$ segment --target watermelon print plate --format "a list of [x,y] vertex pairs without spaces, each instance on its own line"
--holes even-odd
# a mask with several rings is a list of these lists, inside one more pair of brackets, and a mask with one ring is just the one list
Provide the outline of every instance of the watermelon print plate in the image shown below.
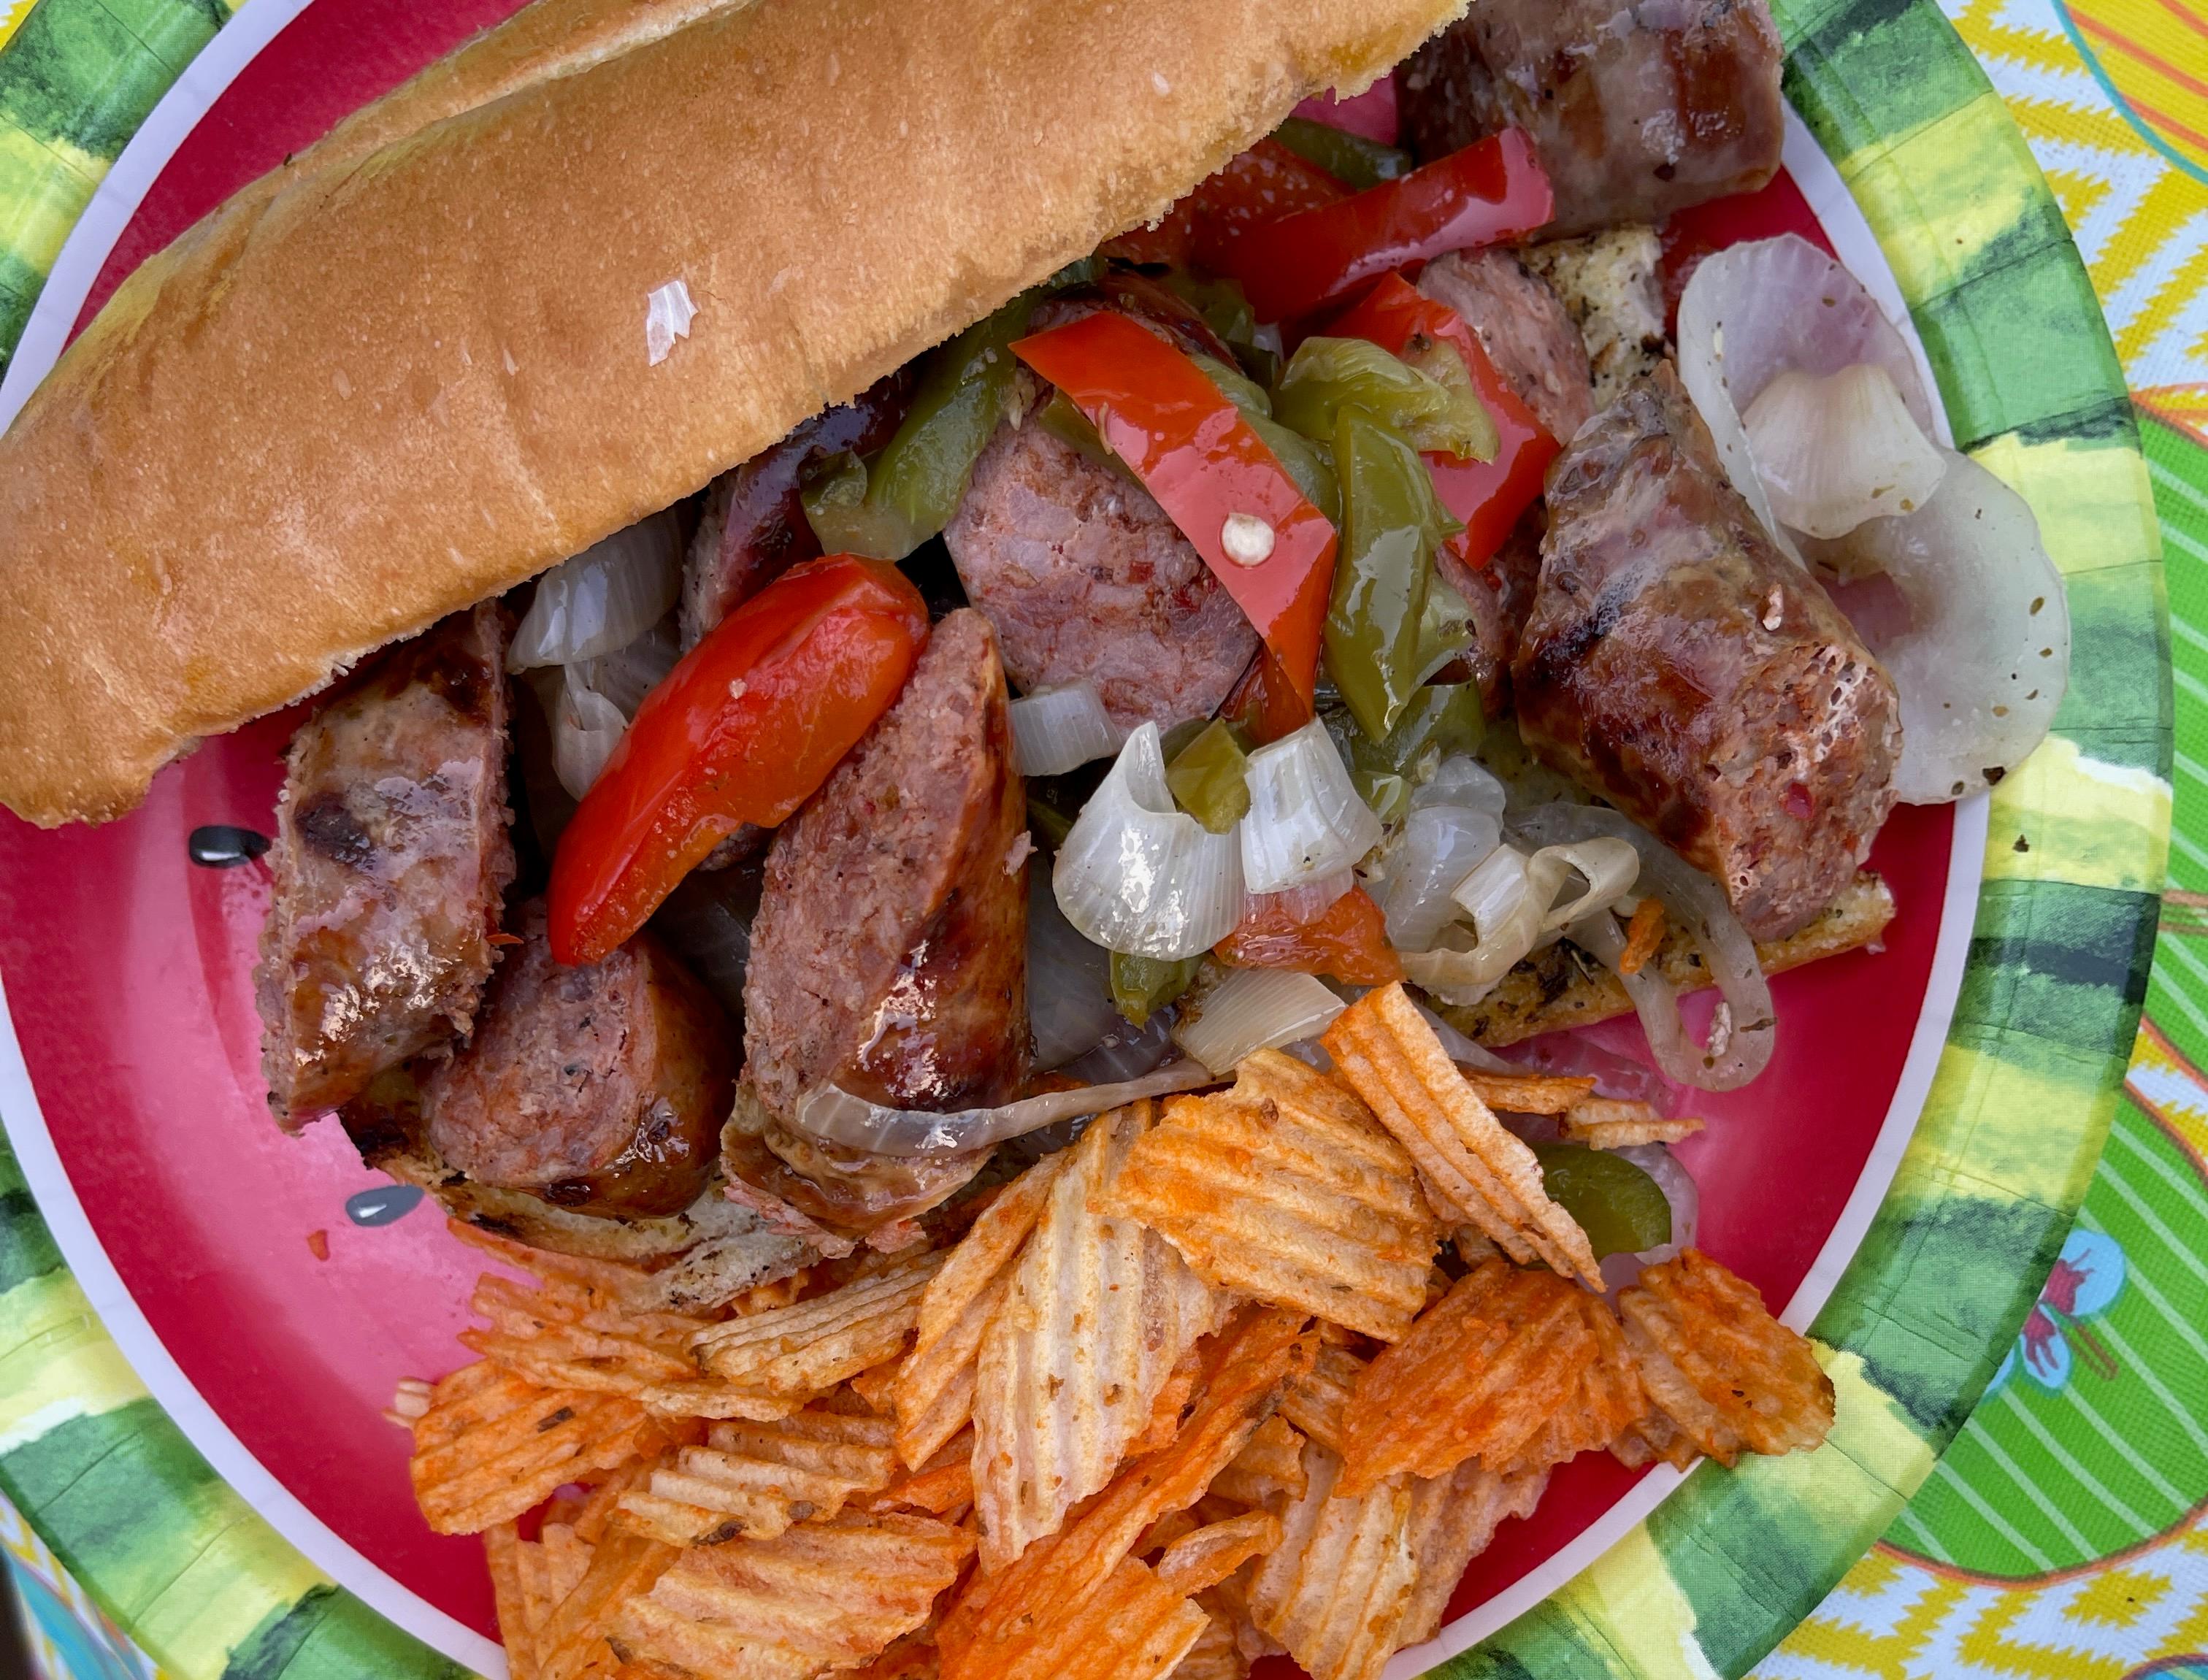
[[[1396,1659],[1396,1676],[1741,1674],[1811,1607],[1899,1511],[1995,1373],[2062,1245],[2113,1109],[2144,988],[2168,825],[2168,639],[2146,479],[2116,363],[2059,213],[2004,111],[1931,0],[1779,4],[1795,122],[1779,186],[1695,217],[1688,237],[1713,244],[1791,227],[1823,238],[1916,331],[1955,440],[2029,497],[2070,589],[2076,664],[2055,739],[1984,801],[1896,817],[1875,855],[1901,905],[1885,945],[1780,978],[1781,1059],[1756,1086],[1707,1104],[1713,1131],[1683,1152],[1704,1188],[1704,1241],[1818,1341],[1841,1398],[1834,1437],[1815,1455],[1635,1477],[1603,1458],[1570,1466],[1533,1520],[1509,1524],[1460,1589],[1441,1640]],[[105,830],[45,836],[0,817],[0,1108],[14,1152],[0,1166],[0,1485],[154,1660],[178,1677],[500,1673],[478,1547],[427,1533],[406,1490],[405,1437],[377,1418],[396,1377],[449,1369],[477,1258],[359,1164],[333,1125],[286,1141],[265,1119],[249,970],[267,885],[260,867],[195,867],[187,837],[203,824],[266,827],[288,719],[244,729],[164,774],[145,810]],[[513,0],[255,0],[218,36],[218,0],[38,0],[0,57],[0,201],[13,210],[0,288],[0,341],[24,327],[0,398],[14,408],[118,278],[226,194],[514,3]]]

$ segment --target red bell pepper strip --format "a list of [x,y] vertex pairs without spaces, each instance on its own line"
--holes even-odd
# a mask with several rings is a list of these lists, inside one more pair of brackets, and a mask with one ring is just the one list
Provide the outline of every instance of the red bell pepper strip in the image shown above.
[[1243,227],[1349,197],[1349,189],[1330,174],[1269,137],[1239,154],[1179,201],[1155,228],[1137,228],[1105,243],[1101,255],[1137,263],[1165,263],[1185,268],[1203,261],[1221,240]]
[[1362,338],[1400,357],[1421,337],[1449,345],[1463,359],[1476,393],[1495,422],[1500,443],[1495,459],[1485,463],[1435,452],[1425,454],[1440,501],[1466,528],[1447,545],[1467,567],[1478,568],[1492,558],[1528,506],[1542,493],[1545,471],[1560,447],[1491,362],[1477,336],[1453,309],[1425,296],[1397,275],[1389,274],[1326,328],[1334,336]]
[[928,615],[919,592],[892,564],[842,555],[799,564],[723,621],[648,695],[560,839],[549,885],[549,939],[555,959],[567,965],[597,963],[632,936],[684,876],[741,824],[776,826],[790,816],[897,697],[927,635]]
[[1122,314],[1101,310],[1014,344],[1014,352],[1036,373],[1065,393],[1168,513],[1255,627],[1307,720],[1314,706],[1317,668],[1338,537],[1334,525],[1304,496],[1281,463],[1217,387],[1182,352]]
[[1381,986],[1405,977],[1401,957],[1388,943],[1384,915],[1365,890],[1358,886],[1341,897],[1316,918],[1299,923],[1280,907],[1279,894],[1253,897],[1241,923],[1215,948],[1215,955],[1228,966],[1279,969],[1332,975],[1346,983]]
[[1550,184],[1524,132],[1510,129],[1347,199],[1252,225],[1221,245],[1209,265],[1239,281],[1260,321],[1289,321],[1336,300],[1377,275],[1455,250],[1485,245],[1532,231],[1552,219],[1554,203]]

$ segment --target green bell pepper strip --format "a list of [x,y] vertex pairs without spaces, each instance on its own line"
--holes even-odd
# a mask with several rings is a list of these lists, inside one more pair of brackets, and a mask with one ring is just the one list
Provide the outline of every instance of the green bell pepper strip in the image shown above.
[[1435,590],[1433,554],[1459,528],[1439,505],[1425,465],[1410,445],[1359,407],[1347,405],[1337,414],[1334,455],[1341,478],[1345,517],[1323,639],[1325,670],[1363,734],[1374,741],[1387,740],[1431,669],[1441,637],[1428,609]]
[[1653,1178],[1633,1161],[1617,1154],[1571,1143],[1543,1143],[1532,1146],[1542,1169],[1546,1192],[1584,1229],[1597,1258],[1617,1253],[1635,1253],[1663,1245],[1673,1239],[1671,1203]]
[[1227,833],[1250,808],[1251,798],[1246,780],[1248,744],[1229,722],[1214,720],[1206,725],[1168,763],[1165,778],[1177,805],[1214,834]]
[[911,409],[892,438],[870,465],[843,457],[802,495],[807,516],[825,551],[855,553],[891,561],[901,560],[946,526],[965,490],[975,461],[1004,415],[1017,370],[1011,344],[1024,335],[1036,295],[1029,291],[968,329],[930,355]]
[[1347,130],[1305,118],[1290,117],[1275,129],[1272,137],[1295,154],[1324,170],[1357,191],[1408,175],[1415,165],[1411,153]]
[[1365,338],[1313,336],[1301,343],[1283,373],[1274,397],[1275,417],[1309,438],[1331,437],[1337,413],[1347,405],[1359,406],[1403,436],[1418,450],[1444,453],[1462,459],[1492,460],[1499,441],[1496,426],[1453,351],[1439,347],[1455,366],[1452,375],[1437,357],[1430,365],[1446,373],[1443,379],[1413,366]]
[[1179,999],[1192,984],[1203,959],[1202,955],[1180,961],[1167,961],[1115,951],[1110,955],[1109,973],[1113,1004],[1123,1017],[1137,1027],[1144,1024],[1153,1013]]

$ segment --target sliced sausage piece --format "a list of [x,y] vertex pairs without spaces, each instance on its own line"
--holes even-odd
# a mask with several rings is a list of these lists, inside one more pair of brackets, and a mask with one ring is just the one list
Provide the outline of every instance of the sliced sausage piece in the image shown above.
[[1901,741],[1893,683],[1813,577],[1774,543],[1726,477],[1707,430],[1668,364],[1593,422],[1551,467],[1541,578],[1512,669],[1521,731],[1538,755],[1605,796],[1720,882],[1749,934],[1763,941],[1803,927],[1851,880],[1894,802],[1891,779]]
[[732,1096],[735,1046],[725,1017],[711,996],[655,937],[641,933],[595,966],[562,967],[550,956],[544,902],[532,899],[516,917],[521,945],[509,952],[490,987],[471,1041],[454,1057],[429,1069],[422,1087],[429,1142],[443,1159],[480,1185],[531,1192],[558,1206],[595,1215],[657,1216],[680,1212],[700,1195],[718,1152],[718,1136]]
[[688,649],[732,611],[790,567],[820,554],[819,545],[804,513],[801,493],[804,470],[825,457],[844,452],[868,454],[890,441],[909,405],[914,376],[900,369],[852,400],[802,422],[785,440],[718,477],[709,489],[705,513],[687,558],[680,615],[682,647]]
[[1113,720],[1124,728],[1208,717],[1221,705],[1259,646],[1255,628],[1161,507],[1131,477],[1083,454],[1032,420],[1000,429],[977,461],[969,488],[944,537],[969,597],[995,628],[1008,675],[1023,690],[1092,681]]
[[764,1149],[794,1172],[777,1173],[759,1155],[731,1155],[730,1169],[813,1216],[848,1230],[867,1231],[939,1202],[980,1167],[979,1153],[927,1164],[825,1149],[790,1124],[804,1093],[825,1082],[889,1106],[947,1111],[1005,1102],[1021,1092],[1030,1054],[1026,997],[1025,794],[1013,757],[1005,683],[992,628],[981,613],[962,609],[937,625],[901,697],[776,840],[770,853],[745,984],[747,1083],[765,1117]]
[[1421,158],[1431,159],[1511,125],[1527,130],[1556,191],[1555,234],[1579,233],[1623,222],[1654,222],[1677,209],[1765,184],[1779,168],[1783,133],[1782,46],[1766,0],[1481,0],[1467,17],[1419,51],[1399,80],[1405,126]]
[[1593,383],[1586,344],[1558,295],[1512,250],[1494,249],[1447,254],[1427,266],[1418,280],[1419,291],[1456,312],[1475,333],[1491,362],[1544,428],[1560,441],[1567,441],[1593,413]]
[[380,654],[300,728],[291,745],[270,855],[275,889],[255,975],[272,1110],[287,1130],[353,1098],[375,1075],[466,1034],[494,963],[503,893],[516,872],[506,804],[507,695],[503,663],[508,627],[495,604],[483,604]]
[[1478,684],[1484,711],[1489,718],[1499,717],[1509,707],[1510,665],[1539,579],[1542,538],[1546,526],[1546,509],[1538,500],[1526,513],[1495,555],[1479,567],[1467,567],[1446,545],[1437,553],[1437,564],[1444,579],[1464,598],[1470,610],[1475,644],[1463,656],[1473,680]]

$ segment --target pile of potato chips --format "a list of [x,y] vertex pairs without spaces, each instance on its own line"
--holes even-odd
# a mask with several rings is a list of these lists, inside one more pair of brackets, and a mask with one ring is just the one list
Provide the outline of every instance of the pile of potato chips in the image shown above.
[[[486,1275],[473,1304],[490,1326],[464,1337],[482,1359],[434,1384],[403,1383],[392,1414],[414,1431],[413,1486],[433,1528],[483,1534],[515,1680],[714,1680],[717,1676],[973,1680],[1237,1680],[1258,1656],[1285,1652],[1317,1680],[1371,1680],[1395,1651],[1432,1636],[1463,1569],[1505,1518],[1531,1511],[1556,1464],[1603,1449],[1631,1464],[1814,1448],[1832,1425],[1833,1394],[1807,1341],[1773,1321],[1755,1290],[1695,1251],[1649,1268],[1611,1305],[1586,1233],[1545,1192],[1537,1161],[1449,1057],[1400,987],[1370,993],[1328,1032],[1335,1075],[1269,1051],[1245,1061],[1232,1088],[1101,1115],[1071,1145],[944,1212],[925,1247],[837,1259],[698,1317],[652,1310],[640,1275],[621,1266],[544,1253],[455,1227],[537,1284]],[[1523,1098],[1581,1104],[1577,1089]]]

